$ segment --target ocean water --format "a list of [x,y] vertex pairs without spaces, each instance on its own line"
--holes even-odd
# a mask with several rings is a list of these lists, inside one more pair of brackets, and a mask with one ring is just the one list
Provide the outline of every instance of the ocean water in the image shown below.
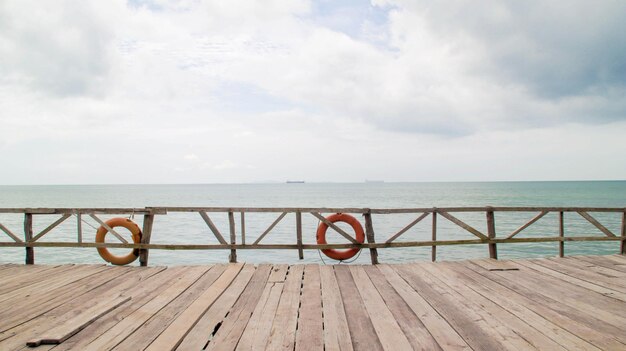
[[[335,207],[390,208],[492,206],[626,207],[626,181],[568,181],[564,182],[478,182],[456,183],[351,183],[256,184],[156,185],[70,185],[48,186],[0,186],[0,208],[39,207],[156,207],[164,206],[199,207]],[[156,216],[152,236],[152,243],[191,244],[211,244],[217,241],[198,213],[170,213]],[[172,265],[218,263],[228,262],[229,250],[186,251],[150,250],[150,265]],[[316,250],[305,250],[305,260],[299,260],[297,250],[237,250],[238,261],[256,263],[330,263],[334,261],[322,255]],[[35,263],[103,263],[94,248],[35,248]],[[558,252],[558,242],[550,243],[498,244],[499,258],[522,258],[555,256]],[[377,242],[384,241],[416,218],[418,214],[395,214],[391,215],[372,215]],[[430,247],[379,249],[379,261],[388,263],[430,260]],[[437,260],[456,260],[489,256],[487,245],[462,245],[437,247]],[[585,254],[612,254],[618,252],[620,244],[616,242],[566,242],[566,255]],[[496,212],[496,237],[505,237],[538,213],[502,213]],[[296,243],[295,214],[288,214],[261,243]],[[246,213],[246,242],[251,243],[275,220],[279,213]],[[558,232],[557,213],[550,213],[518,235],[518,237],[556,236]],[[565,213],[565,236],[605,235],[575,213]],[[39,240],[77,242],[77,218],[71,218]],[[438,240],[474,239],[473,235],[438,216]],[[428,216],[396,241],[430,240],[432,220]],[[593,213],[591,214],[616,235],[620,233],[621,213]],[[17,235],[23,236],[23,214],[0,214],[0,222]],[[303,214],[303,243],[314,243],[318,220],[311,215]],[[24,248],[0,248],[0,263],[24,263]],[[453,213],[453,214],[486,234],[485,213]],[[59,217],[51,215],[35,215],[33,232],[38,233]],[[91,218],[84,218],[83,240],[93,242],[97,225]],[[228,237],[228,219],[226,213],[215,213],[210,216],[222,233]],[[354,262],[369,263],[369,252],[364,249]],[[346,242],[340,236],[329,231],[327,237],[329,242]],[[10,238],[0,231],[0,242],[10,242]],[[237,236],[240,243],[239,217],[236,213]],[[141,225],[142,215],[137,215],[133,219]],[[128,251],[111,250],[120,254]]]

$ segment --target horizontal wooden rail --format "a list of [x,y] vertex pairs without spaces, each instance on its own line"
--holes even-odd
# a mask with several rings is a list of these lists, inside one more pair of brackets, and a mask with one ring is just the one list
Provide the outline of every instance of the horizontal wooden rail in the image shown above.
[[213,250],[236,249],[250,250],[259,249],[297,249],[301,247],[308,250],[360,248],[362,249],[375,248],[438,246],[483,244],[526,243],[551,242],[608,241],[620,241],[624,239],[617,237],[607,237],[586,236],[582,237],[565,237],[521,238],[481,240],[477,239],[459,240],[417,241],[383,243],[343,244],[258,244],[254,245],[248,244],[138,244],[97,243],[45,242],[28,242],[24,243],[6,242],[0,242],[0,247],[92,247],[150,249],[181,250]]
[[[134,208],[0,208],[0,214],[24,214],[23,239],[19,238],[15,229],[0,223],[0,240],[7,239],[11,241],[0,241],[0,247],[20,247],[26,249],[26,263],[34,264],[34,247],[94,248],[124,248],[139,249],[140,263],[147,266],[149,249],[176,250],[230,250],[229,259],[232,263],[237,261],[236,250],[272,249],[277,250],[297,250],[300,260],[304,255],[303,250],[344,249],[350,248],[369,249],[372,263],[378,263],[378,249],[410,247],[431,247],[432,260],[436,260],[437,246],[467,245],[487,245],[490,258],[497,259],[497,244],[559,242],[559,255],[564,256],[564,242],[602,241],[607,242],[620,241],[620,254],[626,254],[626,208],[587,207],[484,207],[409,208],[320,208],[273,207],[269,208],[245,207],[156,207]],[[150,239],[154,236],[153,225],[155,216],[170,213],[197,213],[207,226],[207,231],[220,243],[216,244],[151,244]],[[341,244],[303,244],[303,215],[312,216],[320,223],[324,223],[348,242]],[[122,215],[131,217],[135,215],[143,217],[143,235],[140,243],[130,242],[96,215]],[[349,213],[363,218],[368,241],[360,244],[351,234],[327,219],[324,214]],[[388,215],[392,214],[414,215],[413,219],[400,230],[392,234],[385,233],[386,240],[376,240],[373,215]],[[496,214],[514,212],[539,213],[511,232],[503,233],[501,238],[497,238]],[[246,213],[279,214],[251,244],[246,244]],[[106,243],[84,242],[82,222],[89,224],[82,218],[91,218],[100,227],[114,235],[122,243]],[[522,237],[522,233],[549,213],[556,213],[558,222],[558,234],[554,236],[544,236]],[[294,216],[294,243],[261,243],[286,216]],[[59,229],[60,224],[73,217],[77,218],[77,242],[42,241],[41,238]],[[578,219],[590,223],[593,231],[598,231],[598,237],[586,232],[583,236],[567,236],[563,213],[576,213]],[[398,240],[421,221],[430,223],[431,240],[417,241],[404,241]],[[621,214],[621,224],[618,232],[611,231],[590,213]],[[452,213],[483,213],[487,231],[480,231]],[[438,232],[442,222],[452,223],[454,227],[470,239],[443,240]],[[57,215],[57,219],[38,233],[33,234],[34,215]],[[219,214],[228,215],[226,224],[222,221],[213,221]],[[236,212],[241,215],[238,229],[235,219]],[[432,221],[423,221],[429,215]],[[437,216],[443,217],[444,221],[438,221]],[[216,223],[222,226],[227,224],[227,228],[220,228]]]

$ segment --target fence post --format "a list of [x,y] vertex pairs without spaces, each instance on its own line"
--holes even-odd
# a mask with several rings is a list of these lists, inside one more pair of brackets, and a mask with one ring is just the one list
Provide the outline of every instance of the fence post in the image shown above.
[[[31,243],[33,236],[33,217],[31,213],[25,213],[24,227],[25,239],[25,243]],[[34,247],[26,247],[25,264],[34,264]]]
[[[141,244],[150,244],[151,237],[151,233],[154,219],[154,214],[150,213],[144,215],[142,233]],[[139,252],[140,253],[139,258],[140,262],[140,266],[148,266],[149,249],[140,249]]]
[[302,240],[302,215],[300,211],[296,211],[296,228],[297,240],[299,259],[303,261],[304,255],[303,257]]
[[[432,217],[432,236],[431,238],[434,243],[437,239],[437,212],[436,208],[433,208]],[[431,249],[431,261],[434,262],[436,261],[436,252],[437,246],[432,244]]]
[[[368,243],[372,243],[371,244],[375,243],[375,235],[372,222],[371,213],[369,209],[366,209],[368,210],[364,213],[366,228],[366,235]],[[378,256],[377,249],[375,248],[370,248],[371,263],[374,264],[378,264]]]
[[[491,239],[495,239],[496,235],[495,224],[495,218],[493,210],[489,207],[488,207],[486,215],[487,219],[488,238]],[[497,259],[497,248],[496,243],[490,243],[488,244],[489,248],[489,255],[491,259]]]
[[[559,237],[562,239],[564,238],[564,213],[563,211],[559,211]],[[564,257],[564,248],[565,242],[561,239],[559,242],[559,257]]]
[[626,210],[625,208],[623,213],[622,211],[622,243],[620,244],[620,248],[619,250],[620,254],[625,255],[626,255]]
[[[228,215],[229,219],[230,237],[230,244],[236,244],[235,222],[234,218],[234,214],[232,210],[229,210]],[[229,262],[231,263],[235,263],[237,262],[237,258],[236,249],[232,248],[229,257]]]

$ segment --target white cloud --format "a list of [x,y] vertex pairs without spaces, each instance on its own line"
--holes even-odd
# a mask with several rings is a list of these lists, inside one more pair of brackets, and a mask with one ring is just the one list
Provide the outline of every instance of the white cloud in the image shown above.
[[[410,180],[446,180],[623,178],[626,173],[622,136],[626,129],[625,40],[618,29],[626,18],[626,10],[612,2],[570,2],[567,6],[532,2],[492,2],[480,5],[466,2],[381,1],[373,6],[357,3],[347,6],[323,2],[293,1],[206,1],[108,2],[68,0],[43,4],[6,0],[0,8],[0,155],[10,171],[0,173],[0,183],[212,182],[298,179],[347,181],[367,179]],[[142,172],[121,173],[100,165],[113,162],[132,169],[140,158]],[[507,160],[513,155],[517,160],[515,173]],[[40,166],[50,170],[43,175],[32,171]],[[561,169],[552,166],[566,159]]]

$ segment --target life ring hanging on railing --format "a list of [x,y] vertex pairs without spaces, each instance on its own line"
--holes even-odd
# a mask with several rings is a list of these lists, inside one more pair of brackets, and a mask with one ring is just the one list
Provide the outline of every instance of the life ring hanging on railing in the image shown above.
[[[350,215],[341,213],[336,213],[325,218],[331,223],[342,222],[349,224],[355,232],[355,238],[358,243],[364,243],[365,236],[363,228],[358,220],[354,217]],[[345,260],[353,257],[361,250],[358,248],[351,248],[346,250],[326,249],[321,250],[327,257],[337,260]],[[316,236],[317,244],[322,245],[327,243],[325,238],[328,227],[326,223],[322,222],[318,227]]]
[[[133,249],[128,255],[120,256],[113,255],[106,247],[97,248],[99,255],[106,261],[116,265],[125,265],[131,263],[137,259],[139,255],[139,249]],[[105,222],[110,228],[123,227],[129,230],[132,236],[133,242],[137,244],[141,243],[142,232],[137,224],[128,218],[121,218],[113,218]],[[104,239],[108,232],[108,231],[104,226],[100,226],[97,230],[95,242],[98,243],[104,243]]]

